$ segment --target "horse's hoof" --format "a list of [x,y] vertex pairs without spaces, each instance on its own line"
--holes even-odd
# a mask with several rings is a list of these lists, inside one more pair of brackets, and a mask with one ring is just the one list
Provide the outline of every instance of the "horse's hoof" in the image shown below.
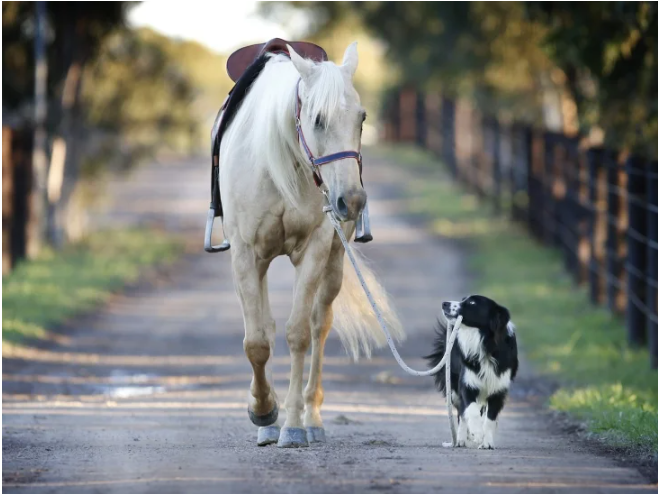
[[294,427],[285,427],[281,429],[277,446],[280,448],[292,448],[307,447],[309,446],[306,429]]
[[309,443],[326,443],[325,431],[323,427],[307,427],[306,430]]
[[276,443],[278,442],[280,434],[280,428],[275,425],[270,425],[272,426],[259,427],[258,431],[257,442],[258,446],[264,446]]
[[248,414],[250,419],[252,423],[260,427],[264,427],[272,425],[277,421],[278,417],[278,406],[275,402],[274,408],[268,413],[264,415],[257,415],[248,407]]

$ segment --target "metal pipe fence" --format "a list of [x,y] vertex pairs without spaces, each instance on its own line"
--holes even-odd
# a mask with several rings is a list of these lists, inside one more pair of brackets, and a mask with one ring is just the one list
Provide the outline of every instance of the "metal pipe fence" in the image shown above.
[[492,115],[482,115],[466,101],[454,100],[438,94],[423,93],[410,88],[401,88],[391,94],[386,115],[386,140],[414,143],[435,153],[443,162],[453,177],[483,200],[491,202],[495,211],[526,227],[530,234],[542,243],[561,250],[565,267],[577,284],[588,284],[590,301],[594,304],[607,306],[611,311],[624,317],[628,343],[635,347],[648,346],[651,368],[658,368],[658,160],[599,147],[588,147],[580,137],[540,130],[519,122],[505,123]]

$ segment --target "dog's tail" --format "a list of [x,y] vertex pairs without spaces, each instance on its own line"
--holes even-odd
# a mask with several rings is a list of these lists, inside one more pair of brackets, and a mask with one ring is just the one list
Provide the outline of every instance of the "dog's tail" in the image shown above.
[[[440,319],[437,320],[436,333],[433,348],[433,353],[422,358],[429,360],[428,367],[432,368],[439,364],[441,360],[442,360],[446,350],[447,328],[446,323]],[[437,388],[444,396],[446,395],[445,388],[445,366],[440,369],[438,373],[434,375],[435,384]]]
[[[381,347],[387,344],[386,337],[380,327],[376,316],[364,292],[360,282],[346,254],[345,253],[342,277],[342,287],[333,304],[335,328],[344,347],[354,360],[358,360],[360,353],[370,358],[373,347]],[[393,338],[398,341],[405,340],[405,332],[386,292],[357,250],[352,245],[352,250],[361,272],[379,308],[385,323]]]

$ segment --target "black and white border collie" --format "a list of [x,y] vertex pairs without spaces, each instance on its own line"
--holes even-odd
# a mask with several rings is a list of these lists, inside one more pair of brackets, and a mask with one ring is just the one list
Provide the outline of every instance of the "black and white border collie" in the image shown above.
[[[517,346],[515,328],[510,319],[510,311],[485,296],[473,295],[460,301],[443,302],[442,309],[447,319],[455,320],[460,314],[463,318],[451,355],[451,379],[452,399],[456,409],[457,447],[476,446],[481,449],[494,449],[494,437],[498,416],[502,409],[511,383],[515,378],[518,368]],[[444,356],[446,345],[446,327],[444,322],[439,321],[433,353],[425,357],[429,362],[429,368],[437,365]],[[435,385],[445,395],[445,367],[435,375]]]

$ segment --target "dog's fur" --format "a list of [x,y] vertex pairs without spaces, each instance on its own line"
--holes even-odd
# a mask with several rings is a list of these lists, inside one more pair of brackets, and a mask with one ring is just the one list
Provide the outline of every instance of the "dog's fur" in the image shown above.
[[[461,301],[444,302],[442,308],[447,319],[455,320],[460,314],[463,318],[451,356],[451,378],[452,400],[458,411],[457,418],[457,447],[475,445],[482,449],[493,449],[498,416],[504,405],[510,386],[516,375],[518,368],[517,344],[514,325],[511,323],[509,311],[492,300],[482,296],[475,295],[465,298]],[[439,320],[433,354],[424,357],[429,361],[429,367],[435,367],[444,356],[446,345],[446,324]],[[435,375],[436,387],[445,395],[445,368]]]

